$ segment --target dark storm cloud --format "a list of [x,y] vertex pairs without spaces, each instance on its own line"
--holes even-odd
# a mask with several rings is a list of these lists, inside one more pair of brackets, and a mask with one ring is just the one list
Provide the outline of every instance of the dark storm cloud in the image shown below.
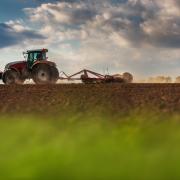
[[9,46],[18,44],[28,39],[31,40],[39,39],[43,39],[44,38],[43,36],[39,34],[34,31],[28,30],[17,31],[9,25],[4,23],[0,23],[0,48],[4,48]]

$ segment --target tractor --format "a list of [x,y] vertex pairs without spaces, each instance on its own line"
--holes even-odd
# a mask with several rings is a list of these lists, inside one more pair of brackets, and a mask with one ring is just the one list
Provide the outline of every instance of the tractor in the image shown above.
[[5,66],[4,72],[1,73],[1,77],[4,83],[5,84],[9,85],[16,84],[22,84],[24,83],[26,79],[33,79],[33,81],[37,84],[55,84],[59,78],[59,72],[57,68],[55,63],[47,60],[48,59],[46,55],[48,51],[47,49],[38,49],[36,50],[30,50],[23,53],[25,60],[23,61],[17,61],[9,63]]

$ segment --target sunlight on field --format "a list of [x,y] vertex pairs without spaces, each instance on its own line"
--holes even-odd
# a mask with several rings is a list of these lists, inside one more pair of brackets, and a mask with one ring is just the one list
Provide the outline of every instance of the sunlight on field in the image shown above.
[[67,117],[63,116],[59,117],[40,117],[30,116],[0,117],[0,152],[1,156],[0,171],[0,179],[19,178],[46,179],[60,178],[63,179],[95,179],[93,178],[111,179],[180,179],[180,173],[179,169],[180,165],[180,157],[179,153],[180,149],[180,116],[175,114],[173,115],[162,115],[154,113],[135,113],[126,116],[122,115],[116,119],[112,119],[108,117],[104,117],[97,115],[74,114]]

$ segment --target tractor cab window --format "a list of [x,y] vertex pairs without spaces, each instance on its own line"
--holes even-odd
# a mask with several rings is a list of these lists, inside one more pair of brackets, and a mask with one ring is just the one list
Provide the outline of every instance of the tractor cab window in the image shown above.
[[34,54],[33,53],[29,53],[28,56],[28,61],[30,62],[34,62]]
[[39,61],[46,60],[46,53],[44,52],[30,52],[29,54],[28,52],[28,57],[27,62],[28,60],[28,65],[31,67],[34,63],[35,61]]

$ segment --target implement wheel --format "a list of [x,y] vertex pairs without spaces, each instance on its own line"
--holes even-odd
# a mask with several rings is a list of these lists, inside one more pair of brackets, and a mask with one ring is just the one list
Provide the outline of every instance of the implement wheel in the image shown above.
[[132,83],[133,81],[133,75],[127,72],[123,74],[123,78],[126,84],[127,83]]

